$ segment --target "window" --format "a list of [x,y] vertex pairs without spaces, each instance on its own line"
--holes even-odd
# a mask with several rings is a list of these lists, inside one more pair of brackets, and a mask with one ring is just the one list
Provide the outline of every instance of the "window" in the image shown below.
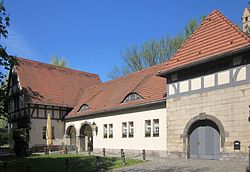
[[122,125],[122,138],[126,138],[127,136],[127,122],[123,122]]
[[131,93],[124,99],[123,103],[129,102],[137,100],[139,100],[143,99],[139,94],[135,93]]
[[134,135],[134,123],[132,122],[127,123],[129,124],[129,137],[133,137]]
[[[46,139],[46,127],[43,127],[42,134],[42,138],[45,139]],[[55,139],[55,134],[54,127],[52,127],[52,139]]]
[[248,21],[248,17],[245,17],[245,21],[247,22]]
[[153,122],[153,137],[158,137],[159,135],[159,119],[154,119]]
[[109,138],[113,138],[113,124],[109,124]]
[[145,120],[145,137],[151,137],[151,120]]
[[107,138],[107,133],[108,135],[107,130],[107,124],[104,124],[103,129],[103,137],[106,138]]
[[87,104],[83,104],[80,108],[79,111],[82,111],[80,112],[85,111],[90,109],[90,108]]

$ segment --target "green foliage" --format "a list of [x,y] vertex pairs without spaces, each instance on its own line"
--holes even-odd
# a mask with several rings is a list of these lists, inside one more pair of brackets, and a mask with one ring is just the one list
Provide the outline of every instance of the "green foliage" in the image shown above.
[[[121,53],[122,55],[122,61],[123,65],[120,67],[114,66],[114,67],[111,72],[108,73],[108,77],[111,79],[114,79],[130,73],[162,63],[170,59],[174,54],[181,46],[193,32],[197,29],[199,25],[195,19],[191,19],[187,25],[185,25],[184,32],[180,33],[173,37],[171,36],[164,37],[159,40],[152,40],[144,42],[142,45],[138,46],[133,45],[129,47],[123,52]],[[205,20],[205,16],[201,17],[201,21]]]
[[56,56],[53,56],[51,59],[51,64],[56,65],[62,67],[69,67],[68,64],[67,60],[64,58],[60,58]]
[[26,130],[28,129],[17,129],[13,131],[14,148],[14,152],[15,152],[17,156],[28,156],[29,154],[29,146],[27,132]]
[[[0,170],[3,162],[8,162],[7,166],[9,167],[10,171],[15,172],[26,171],[28,165],[29,167],[30,165],[30,171],[35,172],[41,172],[45,171],[45,166],[46,168],[46,172],[63,171],[65,171],[65,159],[69,159],[69,171],[80,172],[88,172],[97,171],[96,166],[96,157],[94,156],[89,156],[70,154],[52,154],[48,155],[34,155],[29,157],[23,158],[10,156],[6,157],[0,157]],[[101,164],[101,168],[105,170],[104,171],[116,168],[124,167],[123,166],[121,158],[115,157],[100,157]],[[142,160],[132,159],[126,158],[126,166],[135,165],[133,164],[143,163],[143,161]]]
[[[2,116],[6,116],[7,112],[6,104],[5,103],[7,99],[7,95],[6,76],[7,71],[10,70],[11,64],[12,66],[15,62],[15,58],[11,56],[8,55],[6,51],[6,48],[1,45],[0,46],[0,88],[0,117]],[[1,2],[0,3],[0,38],[2,38],[7,39],[8,33],[7,28],[8,28],[10,24],[9,21],[10,21],[9,14],[7,14],[3,1]]]

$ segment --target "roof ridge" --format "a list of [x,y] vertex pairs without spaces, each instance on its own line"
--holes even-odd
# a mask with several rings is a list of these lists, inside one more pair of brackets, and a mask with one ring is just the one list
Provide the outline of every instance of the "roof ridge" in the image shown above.
[[[199,30],[200,30],[201,27],[210,16],[217,11],[219,10],[216,10],[212,11],[201,23],[199,27],[198,25],[198,28],[186,39],[187,40],[183,42],[181,46],[176,52],[170,60],[170,61],[174,60],[176,59],[174,59],[179,52],[192,38],[195,33]],[[168,64],[167,62],[166,66]]]
[[137,92],[135,90],[143,83],[150,77],[153,75],[148,76],[150,75],[145,75],[147,76],[144,76],[142,80],[133,88],[131,92]]
[[19,58],[19,60],[26,61],[31,63],[35,63],[49,67],[53,67],[64,70],[69,70],[73,72],[81,73],[87,75],[97,76],[99,79],[99,75],[97,74],[83,71],[70,68],[59,66],[53,64],[49,64],[44,62],[40,62],[35,60],[28,59],[21,57],[14,57],[18,60]]
[[[150,66],[150,67],[139,70],[125,75],[118,78],[113,79],[102,83],[107,84],[108,84],[112,82],[114,82],[118,80],[133,76],[136,74],[147,71],[148,70],[154,70],[152,69],[159,67],[160,69],[161,65],[163,67],[166,62],[170,60],[168,60],[162,63],[158,64],[157,64],[153,66]],[[159,71],[154,72],[156,73]]]
[[246,33],[241,30],[228,18],[218,10],[215,10],[216,13],[226,22],[233,28],[235,28],[233,29],[237,32],[244,38],[249,42],[250,42],[250,38],[247,34],[246,36]]

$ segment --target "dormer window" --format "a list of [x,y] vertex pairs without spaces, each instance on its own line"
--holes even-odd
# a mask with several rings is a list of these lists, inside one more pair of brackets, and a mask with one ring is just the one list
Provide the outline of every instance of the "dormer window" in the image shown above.
[[80,108],[79,110],[80,112],[85,111],[90,109],[90,108],[87,104],[83,104]]
[[139,100],[143,99],[139,94],[135,93],[130,93],[130,95],[129,93],[123,101],[123,103],[129,102],[137,100]]

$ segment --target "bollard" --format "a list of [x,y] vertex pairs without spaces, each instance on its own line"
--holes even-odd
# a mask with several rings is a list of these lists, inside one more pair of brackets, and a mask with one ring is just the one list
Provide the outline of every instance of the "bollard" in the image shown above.
[[98,156],[96,156],[96,169],[99,170],[100,168],[100,157]]
[[105,148],[103,148],[103,156],[105,156]]
[[69,172],[69,159],[65,159],[65,166],[66,172]]
[[3,168],[4,172],[8,172],[7,167],[7,163],[5,161],[3,164]]
[[143,162],[144,161],[145,163],[146,159],[146,153],[144,148],[142,151]]
[[31,166],[26,166],[26,172],[30,172],[30,170]]
[[122,148],[120,152],[121,152],[121,157],[122,157],[124,153],[123,150]]
[[78,149],[76,145],[75,150],[76,154],[78,154]]
[[124,167],[126,165],[126,161],[125,154],[126,153],[122,152],[122,157],[121,155],[122,159],[123,165]]
[[250,172],[250,146],[248,146],[249,150],[249,154],[248,157],[249,155],[248,166],[246,168],[246,172]]
[[48,150],[47,147],[44,147],[44,154],[48,154]]
[[88,154],[90,157],[90,147],[88,147]]

